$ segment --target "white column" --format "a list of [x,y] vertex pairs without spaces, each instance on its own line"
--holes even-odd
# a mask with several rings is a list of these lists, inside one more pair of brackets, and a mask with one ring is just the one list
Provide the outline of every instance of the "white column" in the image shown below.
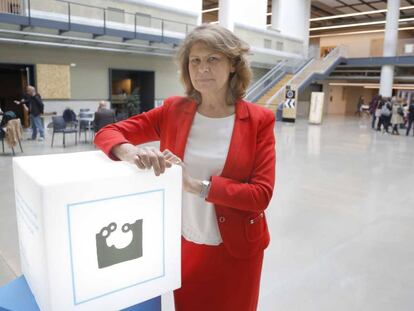
[[237,0],[236,4],[233,8],[233,13],[234,21],[238,23],[238,24],[242,24],[256,28],[267,29],[266,24],[267,0]]
[[232,31],[234,30],[234,14],[233,14],[235,10],[234,7],[236,3],[235,0],[219,0],[219,24],[224,27]]
[[279,18],[280,10],[280,1],[282,0],[272,0],[272,7],[271,24],[272,24],[271,28],[275,30],[279,31],[279,24],[280,16]]
[[[397,45],[398,37],[398,24],[399,16],[400,0],[388,0],[387,7],[386,21],[384,41],[383,56],[386,57],[391,57],[396,56]],[[380,95],[387,97],[392,97],[392,90],[394,71],[394,65],[383,65],[381,69],[380,91]]]
[[281,32],[282,34],[297,38],[304,41],[305,46],[308,46],[309,34],[310,3],[310,0],[272,0],[272,28]]

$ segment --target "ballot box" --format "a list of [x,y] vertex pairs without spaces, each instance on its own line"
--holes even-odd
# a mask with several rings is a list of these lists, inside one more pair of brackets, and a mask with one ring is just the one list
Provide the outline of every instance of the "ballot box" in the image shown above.
[[17,221],[22,271],[41,311],[92,310],[118,310],[132,306],[180,287],[181,200],[182,186],[181,167],[174,165],[159,177],[155,176],[152,170],[141,170],[132,164],[108,159],[101,151],[85,152],[13,158],[13,165]]

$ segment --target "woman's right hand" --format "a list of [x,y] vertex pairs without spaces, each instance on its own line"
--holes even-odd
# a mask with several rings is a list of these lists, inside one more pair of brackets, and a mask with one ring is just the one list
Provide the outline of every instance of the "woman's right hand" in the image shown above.
[[134,164],[141,169],[149,169],[153,168],[155,175],[158,176],[166,171],[164,170],[172,166],[171,162],[166,161],[164,154],[154,147],[138,147],[131,144],[124,143],[113,148],[112,152],[115,156],[124,161]]

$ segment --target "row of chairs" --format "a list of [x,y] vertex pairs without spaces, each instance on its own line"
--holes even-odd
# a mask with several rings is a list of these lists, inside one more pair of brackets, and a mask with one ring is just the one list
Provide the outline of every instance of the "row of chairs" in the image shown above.
[[53,129],[51,146],[53,147],[55,133],[63,133],[63,146],[66,147],[66,138],[65,140],[67,134],[75,134],[75,144],[77,144],[78,136],[81,137],[81,133],[84,132],[85,138],[85,143],[87,140],[87,133],[91,132],[95,135],[101,128],[109,124],[116,122],[115,115],[114,111],[107,109],[101,110],[94,113],[89,111],[88,109],[81,109],[79,115],[78,119],[72,117],[68,117],[71,113],[65,113],[61,116],[52,116]]

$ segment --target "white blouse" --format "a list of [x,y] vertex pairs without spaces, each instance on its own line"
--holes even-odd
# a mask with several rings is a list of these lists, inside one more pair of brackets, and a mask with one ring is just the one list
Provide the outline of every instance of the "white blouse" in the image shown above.
[[[197,179],[204,180],[209,180],[212,175],[220,175],[223,170],[229,147],[234,125],[235,114],[227,117],[219,118],[212,118],[204,116],[196,112],[187,142],[184,158],[189,175]],[[215,210],[213,204],[206,201],[197,195],[183,191],[182,212],[182,234],[185,239],[199,244],[214,245],[219,245],[222,241],[217,222]]]

